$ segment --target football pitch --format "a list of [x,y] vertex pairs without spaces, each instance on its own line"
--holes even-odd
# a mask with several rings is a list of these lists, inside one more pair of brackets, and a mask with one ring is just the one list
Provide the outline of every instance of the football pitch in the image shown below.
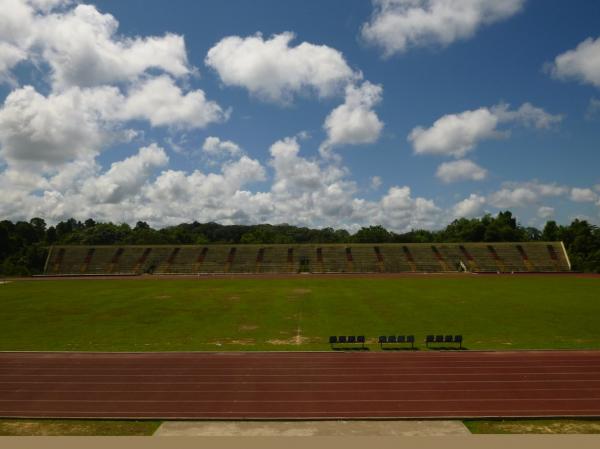
[[428,334],[464,334],[466,348],[479,350],[544,349],[600,349],[600,279],[571,276],[479,276],[473,275],[451,276],[424,275],[401,277],[303,276],[275,278],[142,279],[16,280],[0,284],[0,351],[234,351],[329,350],[328,335],[366,335],[370,351],[380,351],[376,341],[378,335],[414,334],[420,350],[426,350],[422,340]]

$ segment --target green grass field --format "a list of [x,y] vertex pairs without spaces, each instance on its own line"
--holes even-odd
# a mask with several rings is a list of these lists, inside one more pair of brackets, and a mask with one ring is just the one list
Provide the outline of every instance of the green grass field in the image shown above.
[[161,424],[161,421],[108,420],[44,419],[0,419],[0,436],[151,436]]
[[[383,334],[414,334],[419,342],[429,333],[463,333],[468,349],[545,349],[600,348],[600,279],[554,276],[465,276],[450,277],[432,276],[393,278],[329,278],[308,275],[289,279],[112,280],[14,281],[0,284],[0,350],[146,351],[229,350],[328,350],[327,338],[331,334],[363,334],[372,339]],[[378,350],[377,344],[370,344],[370,350]]]
[[545,419],[509,419],[505,420],[466,420],[464,423],[471,433],[478,434],[600,434],[600,422],[596,419],[555,419],[551,420]]

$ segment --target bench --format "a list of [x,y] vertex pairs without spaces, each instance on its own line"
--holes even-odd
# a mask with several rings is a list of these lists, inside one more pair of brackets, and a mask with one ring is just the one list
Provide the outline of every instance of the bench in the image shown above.
[[460,349],[462,349],[462,345],[463,339],[462,335],[427,335],[425,341],[427,348],[431,343],[438,344],[458,344]]
[[329,343],[333,349],[335,345],[355,345],[360,344],[363,349],[365,348],[365,343],[366,341],[365,336],[359,335],[361,336],[329,336]]
[[411,349],[414,349],[414,345],[415,339],[414,335],[399,335],[397,336],[393,335],[391,336],[380,336],[378,340],[381,348],[383,349],[383,345],[386,344],[390,345],[409,344],[411,345]]

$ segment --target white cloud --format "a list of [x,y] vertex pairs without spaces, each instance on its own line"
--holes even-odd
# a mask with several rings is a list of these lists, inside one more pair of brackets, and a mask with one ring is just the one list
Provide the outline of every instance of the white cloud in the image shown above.
[[548,113],[543,109],[526,102],[517,110],[510,110],[508,104],[501,104],[493,108],[494,114],[498,117],[500,122],[517,122],[528,127],[533,127],[537,129],[548,129],[562,121],[564,117],[560,114],[554,115]]
[[509,133],[498,129],[498,125],[515,123],[542,129],[548,128],[552,125],[561,121],[563,116],[549,114],[542,109],[525,102],[518,110],[510,110],[508,105],[500,104],[490,108],[483,107],[476,110],[469,110],[461,113],[445,115],[435,121],[431,127],[425,128],[420,126],[413,129],[407,139],[412,143],[415,154],[433,154],[453,156],[459,158],[463,157],[477,146],[481,141],[506,137]]
[[285,138],[274,143],[270,149],[271,158],[270,165],[275,169],[275,179],[272,188],[275,193],[288,194],[323,190],[324,183],[336,182],[342,178],[344,173],[342,171],[332,167],[324,172],[317,162],[308,160],[299,156],[300,147],[297,138]]
[[600,88],[600,38],[595,39],[589,38],[582,42],[574,49],[558,55],[549,67],[552,74],[556,78],[565,80],[572,79],[580,81],[587,84],[591,84]]
[[[380,224],[397,231],[407,231],[413,228],[433,228],[439,226],[444,214],[432,200],[412,195],[411,189],[406,186],[393,186],[377,200],[369,201],[357,197],[357,184],[349,178],[349,172],[335,161],[319,159],[311,160],[301,156],[297,138],[285,138],[271,145],[269,165],[273,171],[272,184],[264,191],[250,191],[248,186],[267,179],[265,167],[259,162],[246,156],[224,163],[218,173],[165,169],[154,178],[155,171],[166,165],[168,159],[163,149],[155,145],[143,148],[136,154],[113,164],[105,171],[90,158],[77,160],[66,165],[60,173],[50,177],[41,177],[34,173],[27,176],[7,171],[0,172],[0,187],[9,193],[0,197],[0,215],[11,218],[28,218],[41,215],[51,222],[71,217],[83,219],[93,216],[96,220],[124,221],[132,223],[142,219],[158,227],[192,220],[231,223],[291,222],[298,225],[346,227],[353,230],[365,225]],[[36,195],[35,190],[44,192]]]
[[477,216],[481,213],[483,208],[486,203],[486,198],[482,196],[475,194],[470,194],[470,196],[459,202],[455,204],[452,210],[454,218],[468,218]]
[[381,187],[382,183],[382,178],[379,176],[373,176],[370,181],[370,188],[373,190],[377,190]]
[[226,156],[237,156],[242,154],[242,150],[239,145],[231,141],[225,140],[221,140],[220,138],[212,136],[208,136],[205,140],[202,147],[203,152],[211,156],[221,157]]
[[37,92],[29,85],[12,92],[8,95],[0,112],[0,155],[6,160],[13,163],[40,163],[46,165],[57,165],[77,158],[96,154],[107,142],[118,137],[118,133],[108,131],[111,127],[110,118],[114,116],[122,99],[117,89],[109,87],[86,89],[73,88],[61,94],[51,94],[46,97]]
[[592,189],[588,188],[572,188],[570,193],[570,197],[572,201],[579,202],[593,202],[598,199],[598,195]]
[[54,1],[10,0],[0,0],[0,42],[0,82],[7,81],[12,84],[16,84],[10,70],[18,63],[29,58],[29,50],[36,40],[37,20],[56,5],[69,3],[61,0]]
[[486,178],[488,171],[470,160],[463,159],[455,161],[442,163],[437,169],[436,176],[445,183],[449,183],[466,180],[480,181]]
[[10,70],[19,62],[26,59],[27,55],[25,51],[16,46],[0,41],[0,82],[6,81],[14,83],[10,74]]
[[434,228],[438,225],[442,211],[435,205],[434,201],[420,197],[412,198],[411,190],[408,186],[400,187],[395,186],[390,188],[385,196],[379,201],[375,215],[377,218],[377,222],[390,229],[394,230],[407,231],[411,229]]
[[524,187],[519,187],[512,189],[502,189],[499,191],[492,194],[490,198],[490,203],[499,208],[521,207],[530,203],[534,203],[538,200],[539,196],[536,192]]
[[35,23],[35,35],[43,57],[51,66],[53,82],[57,87],[64,88],[75,85],[84,87],[109,83],[134,80],[150,69],[159,69],[177,77],[189,74],[192,70],[188,63],[184,40],[182,36],[168,33],[161,37],[143,37],[127,38],[117,35],[118,22],[112,15],[100,13],[95,6],[82,4],[63,13],[56,13],[36,18]]
[[537,214],[539,218],[545,219],[549,218],[553,216],[556,210],[552,207],[546,206],[542,206],[538,208]]
[[348,83],[360,77],[347,64],[341,52],[324,45],[316,45],[306,42],[293,47],[289,45],[295,37],[294,33],[287,32],[264,39],[260,33],[250,37],[230,36],[222,39],[208,51],[205,61],[207,65],[215,70],[225,85],[243,87],[252,94],[266,101],[287,103],[291,101],[296,94],[314,91],[321,97],[330,96],[337,93]]
[[129,140],[135,135],[135,131],[123,129],[123,125],[130,119],[146,119],[154,126],[168,125],[180,128],[204,127],[210,123],[226,120],[227,115],[216,103],[206,100],[203,91],[197,90],[184,94],[167,75],[145,81],[133,89],[127,97],[122,95],[116,87],[73,88],[44,96],[30,86],[14,90],[7,97],[0,111],[0,156],[10,163],[33,164],[46,169],[75,159],[97,154],[109,144],[118,141]]
[[503,208],[522,207],[539,202],[544,197],[556,197],[568,194],[569,188],[555,184],[547,184],[534,181],[523,183],[505,183],[503,188],[495,192],[488,196],[488,202],[498,208]]
[[346,86],[345,102],[333,110],[326,118],[323,126],[327,134],[327,138],[322,146],[322,150],[326,151],[336,146],[347,145],[366,144],[375,142],[379,137],[384,125],[372,108],[380,102],[383,90],[381,86],[366,81],[358,87],[352,85]]
[[67,0],[0,0],[0,42],[0,75],[10,69],[18,62],[27,59],[37,62],[41,60],[49,65],[51,78],[55,89],[67,89],[74,86],[88,87],[119,82],[134,81],[150,69],[157,69],[177,77],[188,75],[194,70],[188,63],[184,40],[182,36],[168,33],[163,36],[137,37],[124,37],[117,34],[118,22],[112,15],[99,12],[94,5],[79,4],[74,7],[67,7],[71,2]]
[[129,197],[138,193],[140,189],[147,181],[150,176],[156,168],[167,165],[169,159],[164,150],[155,144],[140,149],[138,153],[121,161],[113,163],[108,171],[99,177],[88,180],[83,186],[82,193],[91,200],[98,203],[118,203]]
[[591,120],[597,119],[600,115],[600,99],[596,98],[592,97],[594,98],[590,98],[590,99],[587,110],[585,116],[586,119]]
[[374,6],[374,12],[370,22],[364,24],[362,28],[362,36],[366,41],[381,46],[386,56],[403,52],[410,48],[434,44],[446,46],[458,40],[469,38],[475,34],[481,27],[510,17],[522,10],[525,0],[373,0]]
[[498,124],[498,117],[485,107],[472,111],[466,111],[459,114],[452,114],[446,115],[436,120],[430,128],[417,127],[412,130],[408,139],[412,144],[416,154],[429,154],[450,155],[456,157],[463,157],[475,147],[480,141],[489,139],[498,138],[503,135],[496,128]]
[[173,126],[183,128],[202,128],[210,124],[228,120],[229,112],[222,109],[216,102],[207,100],[204,92],[200,89],[186,93],[181,90],[169,76],[165,75],[148,79],[136,86],[130,91],[123,108],[119,115],[120,119],[147,119],[154,126]]

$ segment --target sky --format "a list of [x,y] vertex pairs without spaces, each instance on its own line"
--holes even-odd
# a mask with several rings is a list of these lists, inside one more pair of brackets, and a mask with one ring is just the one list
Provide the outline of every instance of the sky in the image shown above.
[[71,217],[134,224],[141,220],[158,227],[193,221],[228,224],[285,223],[302,226],[355,229],[378,224],[399,233],[415,229],[440,229],[458,217],[475,217],[510,209],[522,225],[542,227],[548,219],[566,224],[578,217],[600,225],[600,2],[573,0],[339,0],[316,1],[246,0],[107,0],[91,3],[69,0],[0,0],[0,219],[20,220],[41,217],[51,224]]

